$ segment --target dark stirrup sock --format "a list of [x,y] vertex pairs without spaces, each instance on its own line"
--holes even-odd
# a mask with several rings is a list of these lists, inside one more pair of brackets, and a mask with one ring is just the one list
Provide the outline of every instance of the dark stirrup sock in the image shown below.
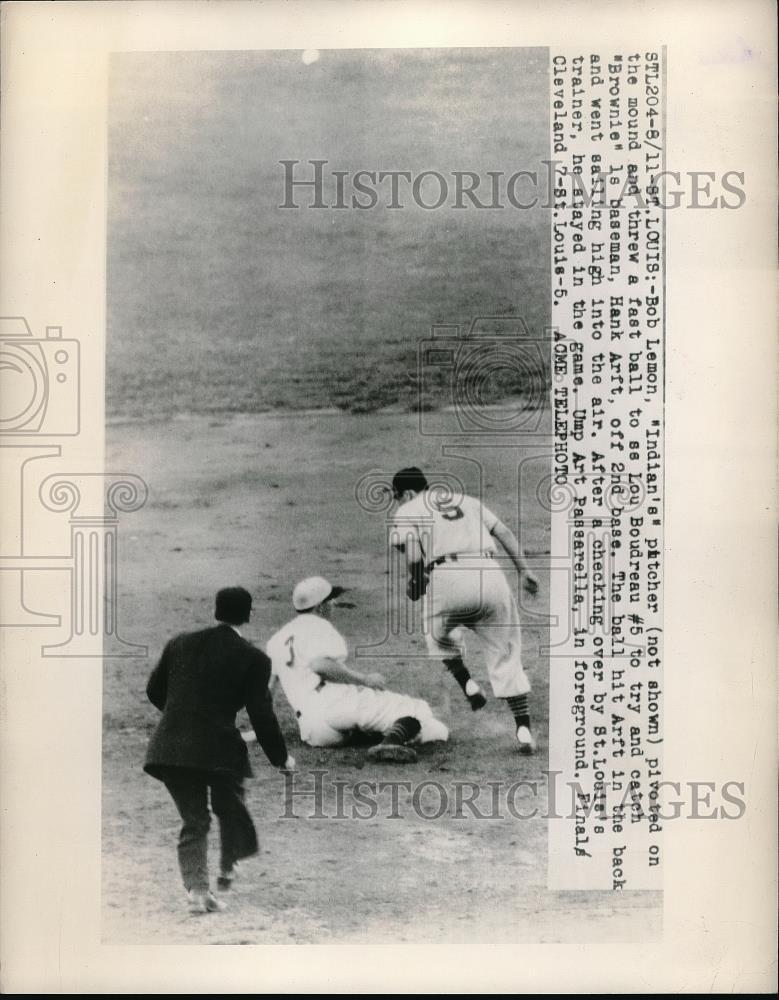
[[413,717],[407,716],[399,719],[386,731],[382,740],[382,744],[397,745],[403,745],[415,737],[421,731],[421,725],[419,721]]
[[455,679],[465,694],[466,683],[472,678],[469,671],[460,657],[449,659],[445,659],[443,662],[447,670]]
[[530,720],[528,704],[528,694],[521,694],[523,695],[511,696],[505,699],[516,723],[517,727],[522,726],[530,727]]
[[[443,661],[447,670],[456,680],[466,697],[473,711],[477,711],[486,705],[486,698],[476,682],[472,680],[471,675],[460,657]],[[472,688],[469,692],[469,683]]]

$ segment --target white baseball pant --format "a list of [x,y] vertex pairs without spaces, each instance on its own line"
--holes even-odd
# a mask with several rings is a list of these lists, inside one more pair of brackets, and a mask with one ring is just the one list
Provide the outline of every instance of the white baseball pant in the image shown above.
[[446,726],[434,717],[431,709],[426,701],[397,693],[356,685],[329,682],[310,695],[302,709],[298,722],[302,739],[311,746],[324,747],[342,745],[353,731],[384,733],[400,718],[409,716],[418,720],[422,728],[415,742],[427,742],[447,739],[449,734]]
[[461,637],[463,628],[468,628],[478,636],[482,643],[489,679],[495,697],[505,698],[527,693],[532,689],[521,660],[522,644],[519,611],[505,575],[491,558],[469,558],[440,564],[432,569],[425,599],[425,612],[428,628],[426,639],[430,655],[443,660],[465,655],[465,646]]

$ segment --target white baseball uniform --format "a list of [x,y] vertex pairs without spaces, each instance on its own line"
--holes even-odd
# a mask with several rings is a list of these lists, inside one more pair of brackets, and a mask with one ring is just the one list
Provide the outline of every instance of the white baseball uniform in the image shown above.
[[438,501],[434,492],[423,491],[397,509],[394,519],[392,541],[396,546],[407,545],[410,538],[417,539],[427,567],[441,559],[432,568],[423,607],[428,627],[426,638],[430,655],[442,659],[465,655],[461,629],[465,626],[478,635],[483,645],[487,669],[494,695],[503,698],[529,693],[530,685],[521,660],[521,632],[518,608],[506,578],[495,559],[496,547],[491,531],[500,520],[478,499],[465,495],[445,504]]
[[326,681],[308,665],[321,656],[344,663],[349,653],[343,637],[330,622],[315,614],[303,613],[294,618],[271,637],[265,650],[272,661],[272,672],[278,677],[288,701],[296,713],[302,740],[314,747],[336,746],[345,743],[353,731],[385,733],[398,719],[409,716],[419,720],[421,729],[416,741],[423,742],[448,739],[448,728],[433,716],[430,706],[423,700],[389,691],[378,690],[361,685]]

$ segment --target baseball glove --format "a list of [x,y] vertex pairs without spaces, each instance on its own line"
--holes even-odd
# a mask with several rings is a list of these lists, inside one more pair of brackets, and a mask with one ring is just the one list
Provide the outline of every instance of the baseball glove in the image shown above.
[[413,565],[407,586],[407,596],[412,601],[418,601],[426,592],[429,580],[429,575],[422,562],[418,562]]

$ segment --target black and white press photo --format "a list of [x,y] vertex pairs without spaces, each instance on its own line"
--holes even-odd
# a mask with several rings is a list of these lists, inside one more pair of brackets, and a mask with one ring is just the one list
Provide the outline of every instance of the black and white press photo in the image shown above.
[[19,3],[2,2],[0,213],[0,800],[0,990],[11,993],[507,993],[770,992],[776,982],[775,544],[776,22],[764,0],[739,5],[593,0],[553,8],[533,0],[272,0]]
[[119,554],[122,635],[148,645],[148,656],[108,661],[104,675],[103,810],[103,933],[106,940],[237,943],[578,941],[646,938],[660,932],[659,893],[565,893],[548,889],[548,810],[577,818],[575,793],[549,772],[550,572],[551,518],[559,482],[553,478],[552,156],[547,48],[115,53],[110,64],[106,396],[109,463],[134,470],[149,490]]

